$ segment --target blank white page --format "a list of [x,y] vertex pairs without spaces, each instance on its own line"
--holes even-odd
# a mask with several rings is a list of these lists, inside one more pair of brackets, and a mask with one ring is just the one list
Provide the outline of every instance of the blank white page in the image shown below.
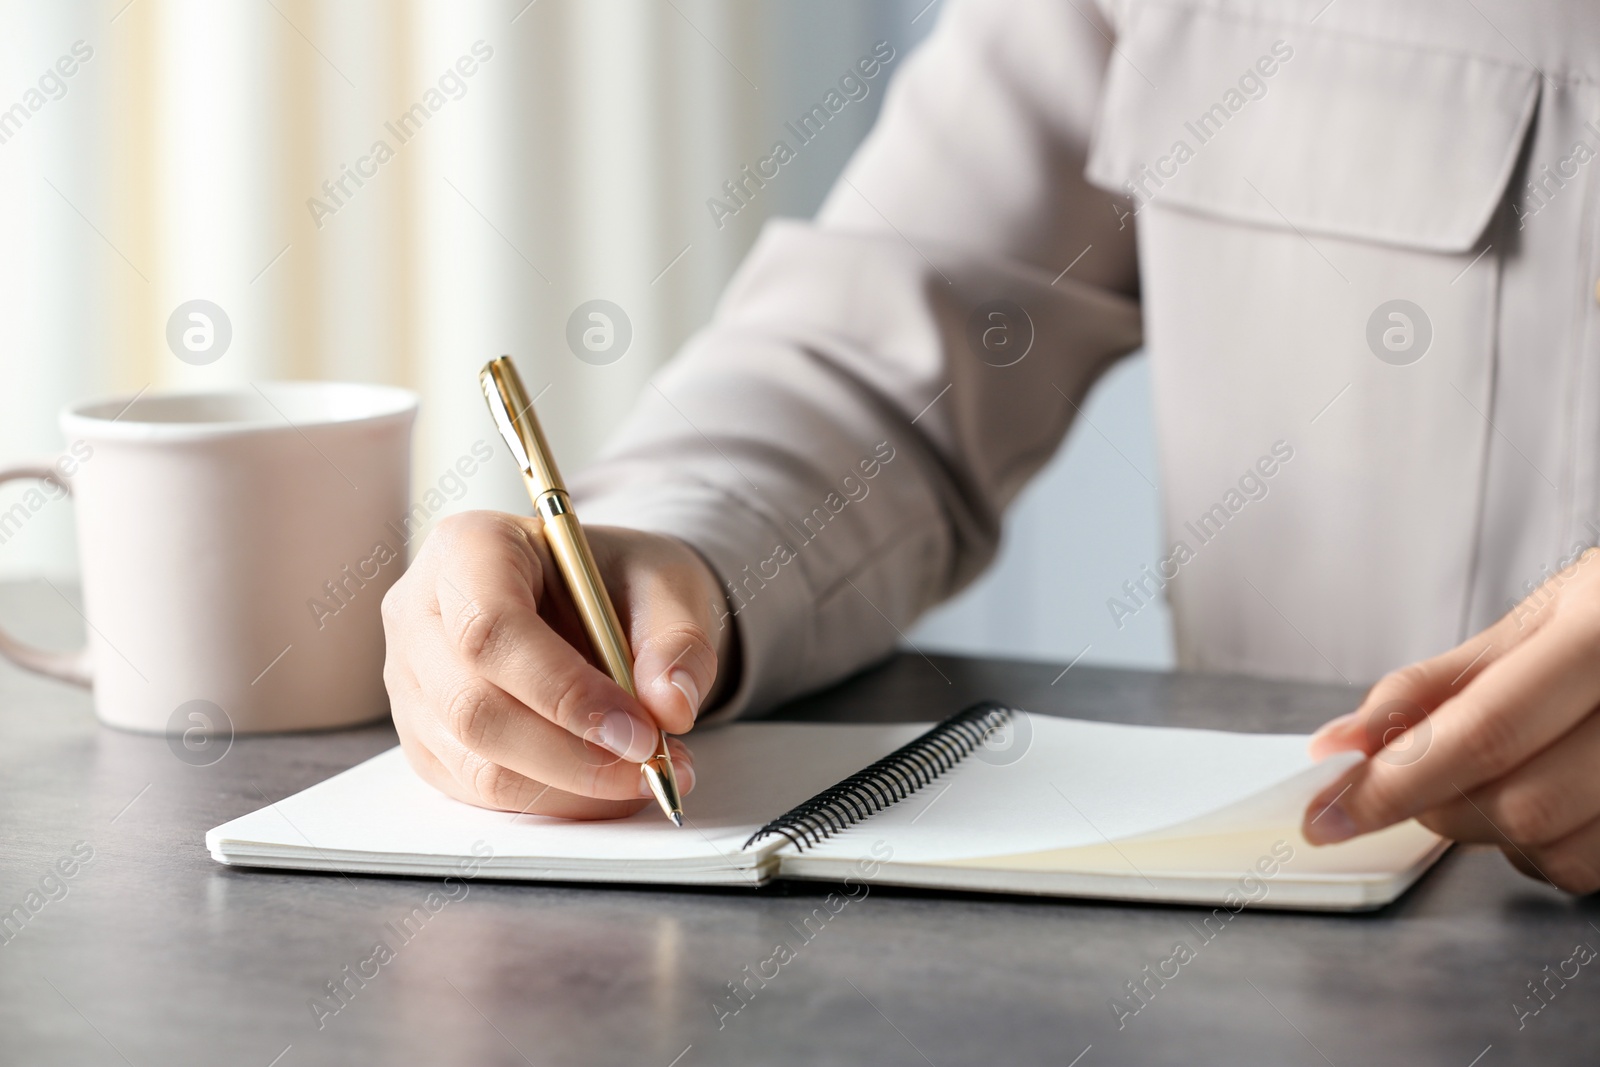
[[[1032,739],[1016,762],[990,762],[981,750],[909,798],[805,852],[809,856],[851,859],[870,855],[872,845],[880,840],[892,848],[894,863],[931,863],[1098,844],[1155,834],[1184,823],[1184,832],[1218,833],[1285,817],[1297,826],[1303,805],[1352,765],[1347,755],[1317,764],[1306,754],[1308,736],[1255,734],[1091,722],[1034,715],[1026,718]],[[1271,799],[1270,812],[1251,802],[1262,795]],[[1194,825],[1204,818],[1215,823],[1215,828]]]
[[303,791],[209,831],[205,841],[219,862],[329,870],[376,870],[423,873],[452,867],[479,843],[493,852],[482,873],[507,877],[581,877],[587,880],[715,881],[718,873],[758,867],[764,850],[740,851],[743,842],[758,826],[907,742],[927,725],[831,725],[766,723],[733,725],[692,736],[699,787],[685,799],[686,827],[676,829],[653,804],[626,820],[575,822],[477,808],[448,798],[415,776],[398,747]]

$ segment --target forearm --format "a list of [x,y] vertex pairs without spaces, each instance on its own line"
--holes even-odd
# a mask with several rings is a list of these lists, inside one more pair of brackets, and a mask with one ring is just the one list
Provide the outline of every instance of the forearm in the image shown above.
[[[842,178],[816,224],[772,223],[736,277],[714,321],[644,393],[638,409],[599,463],[576,482],[587,517],[678,536],[701,552],[723,581],[743,655],[743,678],[726,711],[765,706],[843,675],[889,650],[918,614],[971,579],[995,552],[1003,509],[1058,445],[1095,374],[1139,341],[1132,234],[1081,176],[1106,41],[1080,15],[1034,0],[953,4],[930,43],[907,61],[876,129]],[[1023,313],[1008,323],[1022,358],[997,359],[983,348],[984,309],[999,297]]]

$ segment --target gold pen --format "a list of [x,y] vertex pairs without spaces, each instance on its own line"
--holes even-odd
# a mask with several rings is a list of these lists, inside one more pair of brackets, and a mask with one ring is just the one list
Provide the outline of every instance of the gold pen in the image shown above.
[[[538,515],[543,519],[543,535],[574,601],[592,645],[608,674],[631,695],[636,695],[631,652],[614,605],[608,595],[591,550],[517,372],[509,356],[502,356],[484,365],[479,380],[494,421],[518,464]],[[681,796],[667,745],[667,734],[660,730],[654,755],[641,764],[641,771],[650,790],[668,817],[680,828],[683,824]]]

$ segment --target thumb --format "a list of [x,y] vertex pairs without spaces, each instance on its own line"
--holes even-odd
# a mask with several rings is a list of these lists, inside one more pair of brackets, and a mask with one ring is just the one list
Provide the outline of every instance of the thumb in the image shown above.
[[716,624],[708,598],[693,594],[670,578],[663,577],[631,600],[631,636],[635,653],[634,670],[638,700],[670,734],[690,731],[707,695],[711,693],[718,671],[717,649],[710,636]]

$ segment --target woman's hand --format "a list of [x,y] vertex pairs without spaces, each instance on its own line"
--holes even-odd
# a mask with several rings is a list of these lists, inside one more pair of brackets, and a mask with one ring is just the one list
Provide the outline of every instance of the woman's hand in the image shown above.
[[[717,578],[699,555],[675,538],[601,526],[586,532],[634,652],[637,700],[593,665],[585,632],[543,540],[539,519],[475,511],[443,520],[382,604],[387,643],[385,677],[397,731],[410,763],[422,778],[457,799],[484,807],[568,818],[607,818],[628,815],[650,802],[639,764],[654,752],[660,727],[678,735],[690,730],[701,707],[718,687],[719,663],[726,663],[733,630]],[[674,737],[668,745],[684,792],[694,788],[694,768],[687,748]]]
[[1496,844],[1520,871],[1577,894],[1600,890],[1600,670],[1600,549],[1590,549],[1495,625],[1447,653],[1394,672],[1376,684],[1357,711],[1324,725],[1311,742],[1314,755],[1355,748],[1373,756],[1308,807],[1302,831],[1313,844],[1333,843],[1413,817],[1431,829],[1454,840]]

